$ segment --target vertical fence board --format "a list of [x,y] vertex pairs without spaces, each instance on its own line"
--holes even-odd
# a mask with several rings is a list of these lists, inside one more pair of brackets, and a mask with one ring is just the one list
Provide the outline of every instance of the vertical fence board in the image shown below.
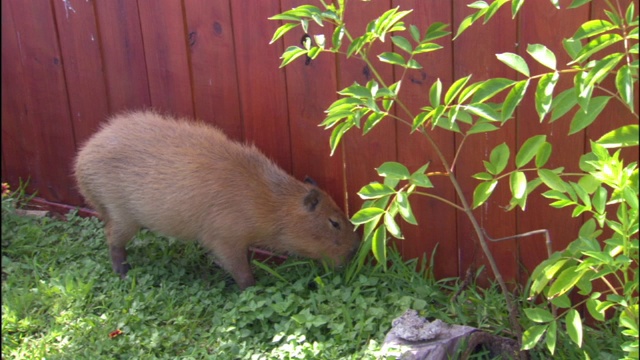
[[160,1],[156,0],[142,0],[138,3],[140,14],[140,20],[142,29],[144,48],[152,106],[162,111],[166,111],[179,116],[193,117],[193,104],[187,50],[187,36],[185,29],[182,6],[181,2],[169,0]]
[[[15,185],[18,179],[29,180],[27,191],[34,192],[53,201],[71,204],[79,204],[79,196],[72,190],[71,165],[75,150],[75,146],[68,105],[67,89],[64,80],[61,58],[56,36],[56,30],[50,6],[38,1],[3,1],[3,40],[8,39],[7,49],[3,46],[2,58],[3,74],[3,119],[3,151],[10,180]],[[5,104],[19,106],[14,108],[5,108]]]
[[[353,214],[362,206],[363,200],[356,196],[361,187],[373,181],[384,181],[378,175],[375,169],[385,162],[397,160],[395,139],[396,129],[395,124],[392,119],[385,119],[366,135],[362,137],[362,130],[354,128],[343,137],[341,146],[344,147],[346,168],[348,201],[349,208]],[[345,20],[349,25],[351,34],[354,38],[363,34],[368,22],[381,15],[391,7],[388,1],[379,1],[375,2],[350,2],[345,15]],[[338,57],[338,88],[342,89],[351,85],[355,82],[363,86],[370,80],[374,79],[373,74],[364,62],[354,57],[347,59]],[[391,66],[382,63],[375,57],[372,61],[385,81],[389,86],[393,81],[393,72]],[[391,50],[390,41],[383,44],[379,43],[373,46],[373,54]],[[347,45],[343,44],[343,51],[347,50]]]
[[240,110],[240,102],[238,90],[236,63],[230,8],[229,2],[225,1],[193,0],[185,0],[185,9],[187,21],[190,57],[192,73],[191,78],[194,96],[195,117],[210,122],[221,128],[229,136],[237,140],[241,140],[243,136],[243,125]]
[[[510,12],[506,8],[499,11],[485,26],[480,19],[454,42],[454,80],[472,74],[469,84],[495,77],[515,78],[515,72],[492,56],[485,55],[513,51],[516,43],[516,22],[512,20]],[[513,150],[515,143],[515,121],[511,120],[499,131],[469,136],[465,141],[464,146],[456,165],[456,174],[470,206],[473,198],[473,191],[480,181],[470,177],[476,173],[485,171],[482,161],[487,160],[492,149],[504,142]],[[508,182],[502,181],[487,202],[474,211],[480,226],[493,238],[514,235],[516,230],[516,216],[514,212],[505,212],[500,207],[508,204],[510,199]],[[464,274],[469,267],[478,268],[483,264],[487,267],[481,279],[481,283],[493,276],[476,235],[467,216],[463,212],[458,212],[458,239],[460,259],[459,274]],[[516,246],[514,241],[490,243],[489,247],[506,282],[516,279]],[[456,29],[465,16],[472,12],[466,6],[467,1],[454,1],[454,14],[455,24],[452,28]],[[462,140],[462,136],[457,136],[457,147]]]
[[[345,183],[343,175],[342,156],[339,151],[330,157],[329,139],[331,131],[318,126],[324,118],[324,112],[336,98],[337,81],[335,56],[329,53],[323,54],[306,64],[304,58],[298,59],[286,67],[287,93],[287,101],[289,108],[293,165],[293,174],[299,179],[309,176],[315,180],[321,187],[329,193],[340,206],[344,206]],[[294,45],[300,45],[303,34],[302,28],[298,27],[286,35],[282,41],[284,44],[283,48]],[[311,22],[309,33],[314,34],[323,33],[328,40],[332,37],[333,28],[327,25],[322,28]],[[305,3],[299,0],[282,0],[282,7],[283,11]]]
[[113,113],[122,111],[150,107],[151,103],[141,28],[137,3],[129,0],[94,1],[96,9],[102,49],[102,55],[108,95],[109,111]]
[[69,94],[73,94],[69,99],[71,113],[76,141],[80,144],[92,134],[98,127],[99,122],[108,115],[108,104],[99,43],[99,38],[94,9],[94,3],[80,0],[71,0],[62,2],[53,2],[64,68],[64,73]]
[[[434,274],[439,278],[458,275],[458,247],[456,235],[456,209],[442,202],[415,194],[411,199],[411,205],[419,226],[407,225],[402,227],[406,240],[397,242],[405,258],[420,258],[425,254],[429,257],[437,244],[437,250],[434,265]],[[400,97],[414,116],[421,112],[420,108],[429,104],[427,95],[432,84],[438,79],[442,81],[444,89],[450,86],[453,71],[451,37],[448,36],[436,41],[444,47],[436,52],[416,55],[415,59],[424,67],[419,70],[409,70],[403,81]],[[425,137],[418,133],[410,134],[410,128],[403,124],[398,124],[397,140],[398,160],[409,167],[409,171],[415,171],[426,163],[430,163],[428,172],[446,172],[438,156]],[[401,10],[413,9],[413,13],[406,17],[406,23],[416,25],[424,36],[428,27],[435,22],[451,23],[452,17],[450,4],[443,2],[414,0],[416,1],[396,1],[392,6],[400,5]],[[440,129],[428,132],[450,162],[454,156],[454,134]],[[450,182],[444,176],[431,176],[435,188],[425,191],[455,202],[455,194]],[[403,110],[397,109],[397,115],[405,118],[409,122],[413,121]],[[397,82],[402,73],[402,68],[395,68]],[[415,45],[408,32],[401,34]],[[401,49],[394,47],[394,51],[406,55]]]
[[242,2],[232,1],[231,3],[239,87],[244,125],[245,136],[248,141],[254,143],[285,170],[291,173],[291,144],[286,96],[286,85],[284,75],[284,70],[278,70],[282,48],[281,43],[268,45],[273,33],[278,26],[277,22],[268,20],[269,17],[280,12],[280,7],[278,1]]
[[[526,53],[527,44],[543,43],[556,54],[559,68],[565,67],[569,60],[562,47],[562,39],[571,36],[582,22],[588,21],[587,6],[576,9],[556,11],[549,2],[528,2],[522,7],[520,18],[520,55],[527,58],[532,75],[548,72],[550,70],[539,64]],[[547,140],[553,144],[553,154],[546,167],[551,169],[561,166],[567,166],[565,171],[578,171],[577,163],[583,149],[583,137],[579,134],[567,137],[571,117],[574,112],[550,124],[548,116],[541,124],[534,105],[534,94],[538,81],[532,81],[528,94],[518,111],[518,147],[529,137],[540,134],[547,134]],[[571,209],[553,209],[548,206],[550,200],[542,197],[540,193],[548,189],[541,185],[528,199],[526,213],[518,213],[518,232],[522,233],[538,229],[549,228],[561,219],[562,226],[553,226],[551,234],[554,250],[561,250],[577,236],[581,218],[571,219]],[[544,237],[535,236],[518,240],[521,265],[530,272],[547,256]],[[558,83],[555,95],[572,85],[573,81],[571,75]],[[522,273],[520,280],[525,282],[530,273]]]

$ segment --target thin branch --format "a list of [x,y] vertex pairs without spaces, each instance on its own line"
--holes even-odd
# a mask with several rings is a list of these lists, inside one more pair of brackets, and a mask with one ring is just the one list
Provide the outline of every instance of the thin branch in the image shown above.
[[483,229],[484,236],[490,241],[497,242],[525,237],[539,234],[543,234],[545,238],[545,242],[547,250],[548,257],[551,257],[552,251],[552,242],[549,233],[548,229],[543,229],[535,230],[520,234],[495,239],[489,236],[484,228]]

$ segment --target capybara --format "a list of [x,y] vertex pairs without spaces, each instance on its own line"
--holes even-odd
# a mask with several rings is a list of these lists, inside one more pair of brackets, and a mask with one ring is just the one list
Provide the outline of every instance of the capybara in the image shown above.
[[113,270],[124,278],[130,267],[126,259],[125,244],[143,227],[170,236],[186,240],[196,240],[214,256],[217,263],[230,274],[241,289],[255,284],[248,260],[248,248],[252,246],[314,259],[326,259],[334,265],[340,265],[349,259],[359,245],[359,238],[345,215],[328,194],[318,188],[313,181],[298,181],[273,163],[254,146],[234,142],[213,126],[188,119],[178,119],[151,111],[137,111],[114,116],[81,148],[75,162],[75,176],[81,193],[104,221]]

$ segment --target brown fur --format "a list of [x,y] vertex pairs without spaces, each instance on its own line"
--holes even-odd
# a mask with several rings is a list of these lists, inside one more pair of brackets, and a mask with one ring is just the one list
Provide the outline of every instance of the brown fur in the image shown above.
[[327,194],[312,184],[296,180],[274,164],[254,147],[233,142],[217,129],[203,123],[173,118],[149,111],[127,113],[115,116],[92,137],[79,152],[75,164],[75,175],[81,192],[88,203],[98,211],[104,221],[114,270],[124,277],[129,268],[126,259],[125,245],[141,227],[186,240],[196,240],[215,255],[217,262],[230,273],[242,290],[255,283],[247,257],[248,246],[255,246],[316,259],[327,258],[338,266],[349,259],[359,244],[359,239],[345,215]]

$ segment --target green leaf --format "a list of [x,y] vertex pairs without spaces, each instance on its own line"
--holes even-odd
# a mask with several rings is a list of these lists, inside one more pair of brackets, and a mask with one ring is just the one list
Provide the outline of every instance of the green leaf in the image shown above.
[[547,185],[550,189],[562,192],[566,192],[565,182],[554,172],[550,170],[546,169],[538,169],[537,173],[539,177],[543,182],[546,186]]
[[569,65],[582,62],[587,59],[592,55],[614,44],[623,40],[622,36],[618,34],[605,34],[599,36],[588,43],[584,46],[576,56],[575,60],[569,63]]
[[581,25],[571,39],[579,40],[594,36],[611,30],[617,29],[618,27],[611,23],[607,21],[598,19],[599,20],[592,20],[588,21]]
[[595,66],[590,70],[585,80],[585,88],[591,87],[601,82],[624,57],[624,55],[620,53],[614,53],[616,54],[611,54],[596,62]]
[[577,97],[577,101],[580,106],[583,110],[587,109],[593,92],[594,86],[587,86],[586,79],[589,74],[588,72],[578,72],[574,78],[574,87]]
[[512,53],[502,53],[500,54],[496,54],[498,60],[527,77],[531,76],[530,75],[529,69],[524,59],[520,56],[516,54]]
[[555,97],[552,102],[551,109],[552,112],[550,122],[553,122],[564,115],[575,106],[578,102],[577,97],[573,88],[564,91]]
[[285,23],[277,29],[276,30],[270,42],[270,44],[274,43],[276,41],[285,34],[292,29],[300,25],[299,23]]
[[456,34],[452,40],[456,40],[467,28],[471,26],[476,19],[475,14],[471,14],[463,19],[458,27]]
[[509,180],[510,178],[510,188],[512,195],[516,199],[521,199],[526,193],[527,185],[527,181],[526,176],[523,172],[519,171],[515,171],[510,174]]
[[336,27],[333,33],[332,38],[332,51],[338,51],[340,48],[342,44],[342,40],[344,36],[345,33],[344,24],[340,24],[340,25]]
[[353,124],[346,122],[345,122],[336,126],[332,132],[332,133],[330,137],[331,157],[333,155],[339,144],[341,139],[346,132],[352,127],[353,127]]
[[481,172],[473,175],[471,176],[474,178],[480,180],[488,181],[494,179],[494,176],[491,174],[487,172]]
[[484,203],[490,196],[494,190],[498,182],[496,179],[492,181],[488,181],[480,183],[475,189],[473,195],[473,203],[472,207],[475,209]]
[[516,83],[507,96],[503,104],[502,109],[501,120],[503,123],[511,117],[515,110],[515,109],[523,99],[530,81],[528,80],[523,80]]
[[571,340],[579,346],[580,348],[582,345],[583,332],[582,327],[582,321],[578,311],[574,309],[570,309],[567,313],[566,317],[566,321],[567,331]]
[[403,56],[397,53],[391,52],[385,52],[383,53],[378,55],[378,58],[383,62],[389,63],[395,65],[405,66],[406,62]]
[[571,122],[570,127],[569,135],[574,134],[582,130],[591,124],[604,109],[611,97],[607,96],[599,96],[601,97],[596,97],[591,100],[586,111],[582,109],[576,113]]
[[406,166],[400,163],[396,162],[384,162],[381,166],[377,168],[377,171],[380,176],[387,177],[396,178],[402,180],[406,180],[410,178],[410,173]]
[[601,137],[595,142],[606,148],[614,148],[635,146],[639,146],[639,127],[637,124],[633,124],[620,127],[605,134]]
[[554,321],[554,317],[547,309],[541,308],[525,308],[523,310],[526,316],[532,321],[538,323],[546,323]]
[[412,37],[415,42],[419,42],[420,40],[420,32],[417,26],[412,24],[411,26],[410,24],[410,33]]
[[564,39],[562,42],[565,50],[570,57],[571,59],[575,60],[578,55],[582,49],[582,43],[578,40],[568,39]]
[[578,271],[576,264],[567,268],[560,273],[554,282],[549,289],[547,297],[551,298],[559,296],[564,294],[574,287],[576,283],[580,280],[585,273],[585,271]]
[[559,78],[559,72],[544,74],[540,79],[536,90],[535,97],[535,106],[541,122],[550,110],[552,105],[552,99],[553,91],[557,82]]
[[371,113],[365,122],[364,126],[363,127],[363,135],[367,134],[370,130],[382,120],[386,115],[383,113]]
[[541,338],[547,328],[547,325],[534,325],[526,330],[523,334],[522,339],[522,350],[528,350],[533,348],[538,342]]
[[432,188],[433,186],[429,178],[426,174],[418,172],[416,172],[411,175],[409,181],[411,184],[425,188]]
[[357,194],[363,199],[376,199],[387,195],[394,194],[395,190],[387,185],[381,184],[377,182],[374,182],[364,186]]
[[623,101],[631,111],[635,113],[634,90],[634,81],[631,68],[627,65],[623,65],[617,72],[615,82],[617,90],[621,97]]
[[398,193],[396,200],[398,207],[399,212],[403,219],[409,223],[413,225],[417,225],[417,221],[412,211],[410,203],[408,199],[408,196],[406,192],[403,191]]
[[356,83],[355,83],[350,86],[344,89],[339,91],[338,94],[345,96],[349,96],[357,98],[372,98],[371,90],[368,88],[363,86]]
[[557,323],[554,319],[554,321],[550,322],[545,336],[545,344],[552,356],[554,353],[557,340]]
[[446,93],[444,99],[446,105],[449,105],[455,98],[463,88],[472,76],[470,75],[463,78],[456,80],[449,89]]
[[587,300],[586,305],[587,308],[589,313],[595,320],[599,321],[603,321],[605,320],[604,311],[598,311],[597,309],[597,305],[602,302],[596,299],[592,298]]
[[485,120],[480,119],[482,120],[479,120],[474,124],[472,126],[466,133],[468,135],[474,134],[483,133],[499,130],[500,129],[496,126]]
[[552,146],[549,142],[545,142],[540,148],[538,152],[536,153],[535,162],[536,168],[540,168],[544,166],[547,162],[552,152]]
[[[552,254],[552,257],[544,261],[535,268],[531,276],[533,280],[530,290],[530,296],[534,296],[540,293],[545,288],[552,278],[554,278],[556,273],[561,270],[568,260],[555,258],[554,258]],[[557,257],[561,253],[556,253],[555,253]]]
[[599,187],[595,192],[592,201],[593,206],[595,211],[599,214],[603,214],[605,210],[606,203],[608,194],[607,195],[607,190],[603,187]]
[[527,48],[527,52],[538,62],[546,67],[551,69],[555,71],[556,69],[556,58],[554,53],[545,46],[541,44],[530,44]]
[[546,141],[546,135],[537,135],[531,137],[525,141],[518,152],[516,156],[516,167],[520,168],[525,165],[530,161],[531,161]]
[[349,46],[347,50],[347,58],[350,58],[351,56],[359,54],[362,49],[366,44],[371,42],[373,40],[366,34],[362,35],[362,36],[355,38]]
[[373,207],[363,208],[357,212],[352,216],[351,221],[354,225],[358,225],[377,220],[385,213],[384,209]]
[[510,150],[508,145],[503,142],[497,146],[491,151],[489,160],[493,167],[494,172],[491,174],[496,175],[501,173],[507,166],[510,155]]
[[413,51],[413,55],[418,54],[430,52],[438,50],[442,48],[442,46],[435,43],[420,43]]
[[505,89],[511,86],[516,82],[510,79],[502,78],[493,78],[479,84],[471,101],[473,103],[481,103],[491,98]]
[[500,121],[501,119],[500,115],[490,106],[486,104],[480,103],[473,103],[475,104],[470,104],[463,107],[465,111],[466,111],[487,120],[492,121]]
[[512,19],[514,19],[524,3],[524,0],[513,0],[512,3]]
[[289,46],[282,55],[281,58],[283,60],[280,66],[280,68],[281,68],[287,65],[296,59],[306,54],[307,54],[308,51],[297,46]]
[[416,60],[415,59],[411,59],[407,62],[406,67],[406,68],[413,69],[422,69],[422,65]]
[[383,264],[383,266],[386,270],[387,257],[386,250],[387,252],[386,240],[387,236],[386,235],[386,229],[384,226],[380,226],[374,231],[372,239],[372,249],[374,256],[379,263]]
[[508,2],[510,0],[494,0],[488,8],[484,16],[484,19],[483,24],[486,24],[504,4]]
[[392,215],[389,213],[385,213],[384,218],[384,223],[387,230],[392,236],[398,239],[402,239],[404,238],[401,230],[399,226]]
[[439,106],[440,104],[441,95],[442,91],[442,84],[439,78],[433,84],[430,89],[429,96],[431,106],[435,108]]
[[570,4],[568,8],[571,9],[579,7],[583,5],[591,2],[591,0],[573,0],[571,4]]
[[400,36],[392,36],[391,39],[394,44],[399,48],[410,54],[413,50],[411,45],[409,41],[404,37]]
[[450,34],[451,32],[446,30],[450,25],[445,23],[439,22],[433,22],[429,27],[426,32],[424,37],[421,42],[423,43],[441,38]]

